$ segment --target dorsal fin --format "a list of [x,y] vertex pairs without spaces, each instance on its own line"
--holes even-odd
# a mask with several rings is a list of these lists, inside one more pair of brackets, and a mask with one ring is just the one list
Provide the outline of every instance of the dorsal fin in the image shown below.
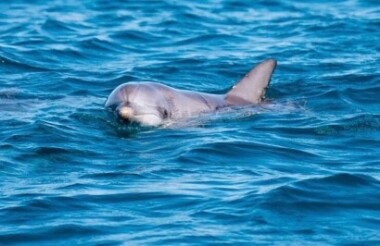
[[273,72],[276,66],[276,61],[273,59],[267,59],[256,66],[247,73],[227,94],[225,99],[228,105],[233,105],[256,104],[261,102],[265,94],[265,90],[269,83]]

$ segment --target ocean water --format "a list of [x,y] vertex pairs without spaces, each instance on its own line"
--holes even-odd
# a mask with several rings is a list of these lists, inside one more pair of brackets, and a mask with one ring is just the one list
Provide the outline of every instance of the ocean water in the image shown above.
[[[298,1],[272,0],[268,1],[222,0],[194,1],[131,1],[18,0],[0,1],[0,245],[338,245],[380,245],[380,3],[374,0]],[[121,124],[107,114],[103,104],[110,92],[119,84],[133,80],[151,80],[178,88],[216,93],[225,92],[255,64],[269,57],[277,59],[278,64],[267,93],[267,105],[200,119],[195,118],[180,127],[168,128],[131,128]]]

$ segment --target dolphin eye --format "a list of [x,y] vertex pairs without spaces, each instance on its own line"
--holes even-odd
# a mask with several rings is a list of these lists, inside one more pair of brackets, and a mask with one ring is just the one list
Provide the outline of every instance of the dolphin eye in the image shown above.
[[164,119],[168,118],[168,112],[165,108],[162,115],[163,116],[163,120]]

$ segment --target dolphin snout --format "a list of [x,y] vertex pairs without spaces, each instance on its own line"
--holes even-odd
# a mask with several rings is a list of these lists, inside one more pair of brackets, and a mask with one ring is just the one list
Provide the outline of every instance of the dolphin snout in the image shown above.
[[126,106],[122,106],[118,108],[117,107],[117,112],[118,116],[122,118],[123,119],[130,119],[134,114],[134,110],[130,107]]

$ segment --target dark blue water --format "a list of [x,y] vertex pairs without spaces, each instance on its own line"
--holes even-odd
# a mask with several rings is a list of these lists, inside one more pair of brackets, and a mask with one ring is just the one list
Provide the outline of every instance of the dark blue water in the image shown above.
[[[380,245],[380,4],[376,0],[322,1],[234,1],[230,0],[188,1],[27,1],[0,1],[0,245],[120,245],[236,244],[319,245]],[[271,106],[251,111],[237,112],[192,123],[181,127],[147,129],[127,128],[108,116],[103,106],[107,96],[117,85],[132,80],[153,80],[178,88],[208,92],[221,92],[226,90],[256,63],[270,57],[278,59],[278,66],[267,94]]]

